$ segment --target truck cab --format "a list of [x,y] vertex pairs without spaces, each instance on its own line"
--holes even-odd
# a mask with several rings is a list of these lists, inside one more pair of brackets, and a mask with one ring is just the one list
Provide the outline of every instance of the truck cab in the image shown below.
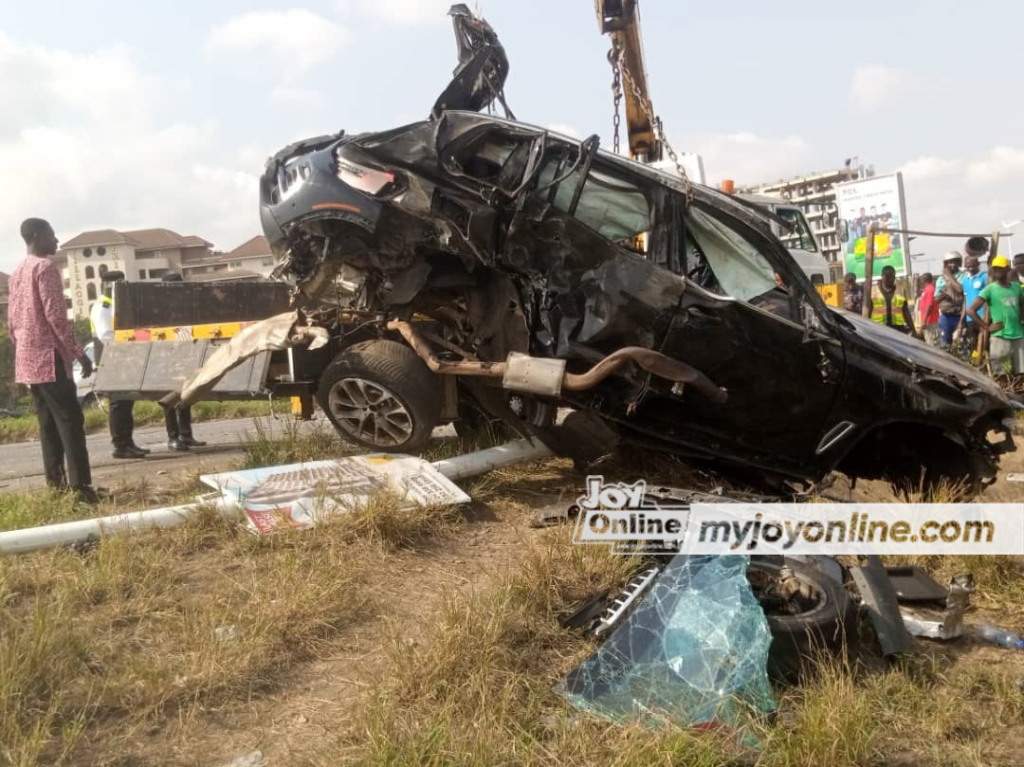
[[800,208],[780,198],[754,194],[741,194],[736,196],[767,211],[789,223],[788,227],[779,222],[772,223],[773,231],[786,247],[789,253],[815,286],[823,285],[829,282],[829,269],[818,242]]
[[[773,222],[773,231],[786,247],[793,259],[816,287],[830,283],[828,263],[808,222],[799,207],[781,198],[755,194],[737,194],[736,197],[760,208],[789,223],[787,227],[780,222]],[[681,153],[678,158],[678,165],[684,170],[691,181],[702,184],[707,184],[703,160],[699,154]],[[650,164],[655,168],[674,176],[679,176],[676,161],[662,160]],[[732,181],[726,181],[723,190],[732,193]]]

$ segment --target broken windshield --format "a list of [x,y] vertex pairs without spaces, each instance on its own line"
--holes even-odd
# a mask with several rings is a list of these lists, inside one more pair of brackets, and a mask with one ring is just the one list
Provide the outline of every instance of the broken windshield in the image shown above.
[[[686,224],[693,238],[688,246],[687,263],[700,263],[702,255],[724,294],[746,302],[770,292],[778,287],[775,270],[758,249],[737,232],[712,216],[691,207],[686,214]],[[699,252],[694,251],[692,241],[696,242]]]

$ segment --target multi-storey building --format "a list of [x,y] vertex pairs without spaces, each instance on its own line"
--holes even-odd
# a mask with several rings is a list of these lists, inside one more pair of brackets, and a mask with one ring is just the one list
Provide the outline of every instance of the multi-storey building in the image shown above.
[[183,236],[167,229],[148,229],[122,232],[110,229],[82,233],[65,242],[55,258],[63,273],[65,293],[68,303],[69,318],[75,319],[88,317],[92,306],[102,293],[102,276],[109,271],[121,271],[130,281],[157,281],[170,271],[182,272],[184,264],[206,257],[210,254],[211,243],[198,236]]
[[839,213],[836,204],[835,185],[845,182],[873,176],[875,170],[852,161],[841,168],[808,174],[787,180],[753,185],[738,191],[744,193],[765,195],[785,199],[801,208],[811,227],[833,272],[833,280],[842,279],[843,261],[840,257],[844,243],[840,242],[838,234]]
[[[180,272],[186,281],[255,280],[267,278],[274,268],[275,262],[269,243],[263,235],[254,237],[227,253],[213,252],[211,243],[198,236],[183,236],[167,229],[152,229],[125,231],[107,229],[82,233],[63,244],[55,259],[62,271],[69,319],[88,318],[92,307],[102,293],[102,276],[109,271],[123,272],[128,281],[159,281],[169,272]],[[0,280],[0,296],[6,296],[5,274]]]
[[268,240],[260,234],[226,253],[214,253],[190,260],[182,265],[184,280],[205,282],[222,280],[257,279],[269,277],[275,265],[275,260]]

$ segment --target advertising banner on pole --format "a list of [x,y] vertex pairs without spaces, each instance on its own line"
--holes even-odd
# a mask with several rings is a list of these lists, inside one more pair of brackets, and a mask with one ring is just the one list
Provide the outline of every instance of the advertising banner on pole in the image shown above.
[[[859,281],[864,277],[866,243],[866,235],[869,224],[875,223],[876,228],[902,229],[907,227],[905,203],[901,173],[897,173],[835,185],[836,201],[841,217],[846,220],[849,228],[849,238],[844,248],[845,271],[854,273]],[[882,232],[875,235],[875,248],[873,274],[877,278],[885,266],[893,266],[898,276],[909,276],[909,246],[903,234]]]
[[468,503],[471,499],[431,464],[419,458],[396,454],[372,454],[313,462],[261,468],[200,476],[201,481],[219,491],[242,508],[251,533],[264,535],[291,528],[307,529],[331,515],[366,507],[374,497],[383,493],[395,497],[399,510],[416,507],[436,507]]

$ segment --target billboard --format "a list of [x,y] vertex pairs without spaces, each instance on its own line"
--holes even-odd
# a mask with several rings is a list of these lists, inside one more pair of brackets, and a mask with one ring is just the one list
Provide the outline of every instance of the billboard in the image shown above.
[[[872,223],[879,227],[898,229],[907,227],[902,175],[897,173],[890,175],[870,178],[836,185],[834,189],[840,217],[846,220],[849,228],[849,236],[843,251],[846,272],[853,272],[859,280],[864,278],[867,227]],[[873,276],[878,277],[885,266],[894,266],[898,277],[909,273],[909,246],[904,235],[896,233],[877,233],[875,237]]]
[[403,510],[415,507],[437,507],[467,503],[472,499],[429,463],[419,458],[396,454],[372,454],[321,461],[261,468],[201,476],[201,481],[221,492],[227,500],[236,501],[242,508],[250,531],[261,536],[287,529],[308,529],[331,515],[367,507],[375,495],[385,493],[394,496]]

